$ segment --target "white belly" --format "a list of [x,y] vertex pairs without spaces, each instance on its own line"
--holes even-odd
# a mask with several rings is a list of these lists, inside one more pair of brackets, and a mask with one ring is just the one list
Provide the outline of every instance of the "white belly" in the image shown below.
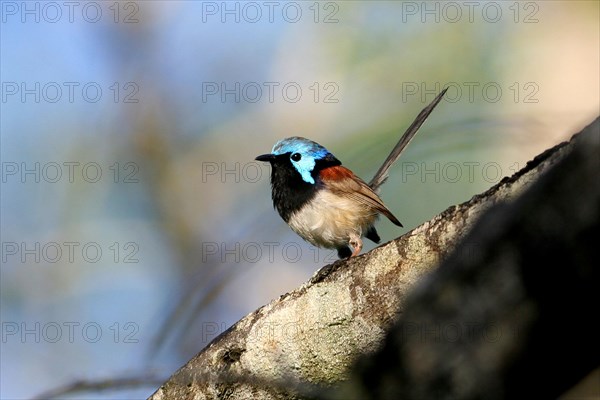
[[292,214],[288,222],[291,228],[303,238],[315,246],[329,248],[338,248],[348,244],[352,235],[361,237],[377,218],[377,212],[362,204],[346,198],[338,196],[321,189],[311,201],[300,210]]

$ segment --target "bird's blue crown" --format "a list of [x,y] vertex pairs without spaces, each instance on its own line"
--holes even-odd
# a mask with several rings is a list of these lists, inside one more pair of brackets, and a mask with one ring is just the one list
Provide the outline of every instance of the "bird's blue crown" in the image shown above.
[[318,143],[302,137],[290,137],[279,141],[275,144],[272,150],[272,154],[279,155],[290,153],[290,160],[292,164],[301,176],[304,181],[311,184],[316,183],[311,174],[318,160],[326,158],[328,155],[332,156],[329,151]]

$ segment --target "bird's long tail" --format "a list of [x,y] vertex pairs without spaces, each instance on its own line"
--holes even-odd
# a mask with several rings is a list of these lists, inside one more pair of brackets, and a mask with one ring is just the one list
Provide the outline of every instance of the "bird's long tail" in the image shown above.
[[433,110],[436,107],[443,97],[447,90],[447,89],[442,90],[430,104],[421,111],[400,139],[387,158],[369,183],[369,185],[375,193],[379,188],[387,179],[389,170],[399,157],[414,136]]

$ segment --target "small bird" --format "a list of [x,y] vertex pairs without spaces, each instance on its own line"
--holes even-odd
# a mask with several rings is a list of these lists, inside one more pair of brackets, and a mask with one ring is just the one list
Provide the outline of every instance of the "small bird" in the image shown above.
[[272,196],[273,204],[284,221],[302,238],[317,247],[336,249],[339,257],[344,258],[358,255],[363,247],[362,236],[379,244],[380,238],[374,226],[376,220],[381,213],[396,225],[402,227],[400,222],[385,205],[377,193],[381,185],[385,182],[390,168],[446,92],[445,88],[417,117],[401,138],[369,184],[357,176],[324,147],[317,143],[306,138],[295,136],[280,140],[274,146],[271,153],[258,156],[255,160],[270,162],[272,169],[271,176]]

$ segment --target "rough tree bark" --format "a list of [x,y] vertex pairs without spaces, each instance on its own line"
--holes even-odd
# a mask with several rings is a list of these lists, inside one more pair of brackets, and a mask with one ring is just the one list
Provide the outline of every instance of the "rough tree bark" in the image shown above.
[[[449,209],[408,233],[361,256],[336,262],[321,269],[307,283],[243,318],[207,346],[158,389],[150,399],[284,399],[308,397],[369,399],[374,398],[499,398],[516,394],[514,385],[524,383],[524,371],[540,366],[543,351],[556,352],[560,360],[568,360],[568,345],[582,351],[571,317],[581,318],[589,312],[591,289],[596,287],[597,270],[589,271],[590,254],[577,243],[591,244],[590,234],[598,233],[599,194],[598,165],[600,123],[598,119],[568,143],[562,143],[536,157],[520,171],[467,202]],[[559,395],[598,362],[597,345],[579,367],[554,365],[557,370],[549,374],[551,390],[536,392]],[[551,349],[536,341],[553,328],[553,306],[566,321],[556,332],[570,332],[568,343],[554,343]],[[562,304],[562,293],[573,294],[558,285],[562,277],[581,294],[565,304],[576,309],[571,316]],[[338,385],[335,391],[314,391],[315,385]],[[570,274],[563,274],[554,267],[559,261]],[[466,235],[485,213],[474,234]],[[407,294],[419,280],[418,286],[407,303]],[[442,263],[441,268],[423,280],[423,276]],[[566,379],[558,379],[563,368],[569,368]],[[583,342],[589,338],[591,327],[581,335]],[[569,244],[561,247],[562,230]],[[477,331],[466,336],[464,329],[471,327]],[[537,252],[527,253],[528,246],[534,246]],[[505,338],[498,341],[496,327]],[[553,249],[560,254],[553,260]],[[547,278],[551,286],[543,286]]]
[[557,398],[595,369],[595,385],[574,398],[600,398],[600,355],[598,319],[598,297],[600,286],[600,266],[598,254],[600,235],[600,125],[597,120],[564,149],[568,154],[511,203],[497,206],[487,212],[461,241],[451,256],[413,290],[400,319],[388,333],[382,347],[376,352],[363,358],[354,369],[348,383],[326,397],[342,400],[399,399],[478,399]]

